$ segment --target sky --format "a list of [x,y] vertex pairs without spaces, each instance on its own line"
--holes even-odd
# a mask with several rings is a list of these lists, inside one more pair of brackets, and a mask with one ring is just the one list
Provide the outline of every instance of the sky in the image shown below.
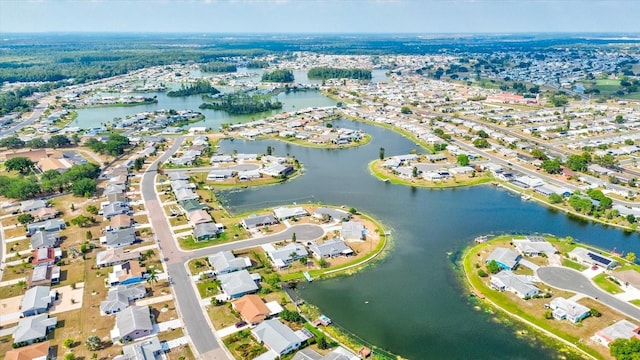
[[634,0],[0,0],[0,33],[27,32],[142,32],[225,33],[493,33],[550,32],[609,32],[640,33],[640,0]]

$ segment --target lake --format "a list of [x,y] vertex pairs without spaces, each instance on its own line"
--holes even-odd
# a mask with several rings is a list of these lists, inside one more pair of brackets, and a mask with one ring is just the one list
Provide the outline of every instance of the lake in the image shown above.
[[241,212],[284,204],[312,202],[353,207],[380,220],[392,234],[392,248],[384,259],[355,275],[302,284],[297,288],[302,298],[317,306],[337,324],[378,346],[410,359],[537,359],[558,357],[557,352],[537,342],[519,339],[515,335],[517,328],[496,323],[493,315],[476,311],[460,282],[453,263],[461,256],[461,252],[477,235],[511,233],[548,233],[563,237],[571,236],[579,241],[609,250],[615,247],[621,252],[633,251],[640,254],[638,235],[574,219],[533,202],[522,201],[520,197],[491,185],[447,190],[419,189],[385,183],[369,175],[367,164],[378,157],[379,148],[384,147],[387,156],[405,154],[417,147],[414,143],[393,132],[367,124],[338,119],[333,125],[361,129],[372,135],[372,141],[363,147],[338,150],[304,148],[275,141],[222,141],[220,149],[226,153],[237,152],[264,153],[268,145],[275,148],[274,154],[292,154],[304,165],[304,175],[284,184],[246,190],[221,192],[221,200],[232,212]]

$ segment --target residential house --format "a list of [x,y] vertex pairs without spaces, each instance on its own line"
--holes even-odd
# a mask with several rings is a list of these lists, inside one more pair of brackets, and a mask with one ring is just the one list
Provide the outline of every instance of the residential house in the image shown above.
[[609,270],[615,268],[619,263],[615,260],[582,247],[576,247],[568,254],[569,258],[574,259],[579,262],[585,264],[589,266],[596,265],[605,269]]
[[487,258],[486,262],[496,261],[496,262],[501,269],[508,270],[514,270],[517,266],[522,256],[515,251],[507,248],[498,247],[491,252]]
[[521,255],[530,257],[535,256],[540,256],[544,254],[545,256],[549,256],[557,253],[557,251],[553,245],[542,238],[544,237],[536,236],[532,236],[524,239],[512,239],[512,243],[516,249]]
[[283,355],[293,351],[300,347],[302,341],[298,335],[291,329],[282,323],[277,319],[270,319],[262,322],[251,331],[252,335],[262,344],[279,355]]
[[190,177],[184,172],[182,171],[170,171],[172,172],[167,172],[167,174],[169,177],[171,181],[180,180],[189,180]]
[[513,274],[512,272],[503,270],[496,274],[491,276],[490,281],[491,287],[499,291],[509,291],[514,293],[521,298],[530,298],[539,293],[539,289],[533,284],[533,280],[531,276]]
[[288,207],[281,207],[277,208],[274,208],[273,211],[275,218],[281,221],[293,218],[308,216],[309,214],[304,208],[300,207],[286,208]]
[[21,319],[13,332],[14,343],[19,344],[31,344],[35,342],[43,341],[46,339],[48,332],[56,327],[57,323],[57,317],[48,318],[48,314],[41,314],[39,315],[26,317]]
[[126,285],[115,287],[108,291],[106,300],[101,302],[100,307],[101,314],[106,315],[113,314],[121,311],[130,306],[133,301],[144,298],[147,294],[146,288],[140,284],[134,284],[132,285]]
[[308,252],[302,245],[295,243],[290,243],[283,247],[276,249],[271,244],[267,244],[262,246],[265,251],[272,262],[277,268],[282,269],[287,267],[291,263],[303,257],[308,256]]
[[139,260],[141,256],[140,251],[134,250],[129,251],[122,248],[112,248],[102,251],[98,252],[96,255],[96,264],[100,267],[104,267],[111,266],[124,263],[131,260]]
[[338,222],[343,221],[347,221],[351,218],[351,214],[345,211],[336,209],[320,207],[314,211],[313,217],[321,220],[325,220]]
[[102,208],[102,215],[103,215],[105,219],[109,219],[114,216],[116,215],[123,214],[127,214],[131,212],[131,208],[127,204],[121,203],[111,203],[104,205]]
[[275,177],[285,176],[293,172],[294,170],[293,166],[289,165],[285,165],[277,163],[273,163],[260,169],[259,168],[259,173],[270,176]]
[[26,291],[21,301],[21,311],[23,316],[27,317],[47,312],[52,304],[56,297],[56,291],[51,290],[50,286],[36,286]]
[[48,266],[35,266],[31,275],[29,279],[29,288],[32,288],[36,286],[49,286],[52,284],[56,284],[60,282],[60,266],[50,265]]
[[225,180],[231,178],[236,174],[236,170],[226,169],[212,169],[207,175],[207,180],[210,181],[221,180]]
[[162,354],[167,352],[156,335],[150,338],[140,342],[123,346],[122,351],[122,355],[115,356],[114,360],[150,360],[163,359]]
[[211,222],[204,223],[200,223],[195,226],[193,232],[196,241],[201,241],[210,239],[217,238],[220,233],[224,231],[224,225]]
[[339,346],[330,352],[323,356],[310,348],[306,348],[299,351],[293,356],[292,360],[360,360],[361,357],[353,353],[341,346]]
[[21,202],[21,204],[20,208],[21,212],[25,213],[38,210],[38,209],[47,207],[47,203],[43,200],[39,199],[34,199],[36,200],[26,200]]
[[266,226],[278,224],[278,220],[272,215],[268,214],[269,215],[252,215],[248,217],[241,220],[241,223],[244,228],[248,230],[251,229],[260,228]]
[[59,245],[60,238],[58,233],[53,232],[49,232],[37,231],[30,238],[30,245],[32,250],[35,250],[47,248],[53,248]]
[[207,206],[202,204],[199,201],[192,199],[180,202],[180,205],[183,209],[185,213],[189,213],[196,210],[203,210],[207,208]]
[[109,248],[115,248],[127,246],[132,244],[136,241],[135,230],[132,228],[127,228],[123,229],[118,229],[114,231],[110,231],[106,233],[106,235],[100,238],[100,243],[107,246]]
[[148,306],[137,306],[133,305],[117,313],[116,314],[116,322],[115,327],[111,332],[112,341],[117,343],[121,339],[126,342],[145,336],[151,335],[153,332],[153,326],[151,320],[151,314]]
[[119,214],[114,216],[113,216],[110,221],[110,225],[111,229],[123,229],[130,228],[132,225],[132,217],[126,214]]
[[233,157],[230,155],[213,155],[210,160],[212,164],[213,163],[229,163],[233,162]]
[[213,220],[212,219],[208,212],[204,210],[196,210],[187,214],[187,217],[190,223],[195,226],[196,225],[204,223],[210,222]]
[[62,252],[60,248],[41,248],[33,251],[33,256],[32,263],[34,267],[41,266],[47,266],[52,265],[59,260],[62,256]]
[[633,338],[640,339],[640,327],[634,324],[627,320],[623,319],[618,321],[611,325],[596,332],[593,338],[599,343],[607,346],[614,341],[618,339],[629,339]]
[[44,341],[46,342],[36,343],[31,345],[10,350],[6,352],[5,356],[5,360],[48,360],[52,357],[50,353],[50,341]]
[[126,185],[122,184],[108,184],[105,188],[103,195],[107,196],[113,194],[124,194],[126,191]]
[[250,295],[245,295],[232,303],[232,306],[248,324],[256,325],[265,320],[268,319],[271,313],[270,309],[266,306],[263,300],[258,295],[252,294]]
[[566,319],[567,320],[574,323],[578,323],[579,322],[590,315],[590,309],[574,301],[570,300],[560,297],[559,297],[552,300],[549,305],[552,310],[552,314],[555,319],[562,320]]
[[109,286],[134,284],[139,283],[143,281],[145,277],[145,272],[137,260],[130,260],[130,261],[120,264],[113,266],[112,272],[108,274],[108,282]]
[[367,231],[363,224],[355,221],[350,221],[346,222],[341,222],[341,239],[344,241],[355,241],[364,240],[366,236]]
[[27,231],[29,234],[33,234],[38,231],[43,231],[48,232],[59,231],[67,227],[63,219],[51,219],[49,220],[43,221],[30,224],[27,225]]
[[33,217],[35,219],[38,221],[42,221],[52,219],[56,217],[59,213],[60,212],[56,209],[52,207],[43,207],[36,210],[34,210],[29,212]]
[[254,277],[246,270],[239,270],[239,271],[218,275],[218,279],[220,282],[223,293],[228,299],[233,299],[241,297],[244,295],[257,292],[259,288]]
[[199,199],[199,195],[198,195],[191,190],[189,189],[178,189],[180,190],[175,190],[174,193],[177,202],[182,202],[188,200],[195,200]]
[[117,193],[112,193],[106,194],[107,200],[110,204],[128,204],[129,200],[125,195],[124,193],[115,192]]
[[352,249],[341,240],[337,239],[333,239],[325,241],[321,244],[314,243],[309,246],[309,249],[313,255],[317,259],[328,258],[340,256],[348,256],[354,253]]
[[251,260],[247,257],[237,257],[230,251],[222,251],[208,257],[208,260],[211,266],[213,266],[214,270],[216,274],[224,274],[244,269],[251,267]]

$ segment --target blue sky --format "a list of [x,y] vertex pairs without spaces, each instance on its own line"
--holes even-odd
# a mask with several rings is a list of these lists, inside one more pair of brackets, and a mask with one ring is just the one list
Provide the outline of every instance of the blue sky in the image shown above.
[[183,32],[206,33],[444,33],[581,32],[640,32],[640,0],[634,0],[0,0],[0,33],[13,32]]

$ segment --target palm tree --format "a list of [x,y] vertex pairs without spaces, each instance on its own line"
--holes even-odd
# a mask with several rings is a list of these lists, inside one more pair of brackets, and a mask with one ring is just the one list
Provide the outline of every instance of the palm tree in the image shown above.
[[147,283],[148,283],[152,284],[152,288],[153,288],[153,283],[157,283],[158,282],[158,278],[156,274],[155,270],[151,270],[153,271],[149,272],[146,279]]

